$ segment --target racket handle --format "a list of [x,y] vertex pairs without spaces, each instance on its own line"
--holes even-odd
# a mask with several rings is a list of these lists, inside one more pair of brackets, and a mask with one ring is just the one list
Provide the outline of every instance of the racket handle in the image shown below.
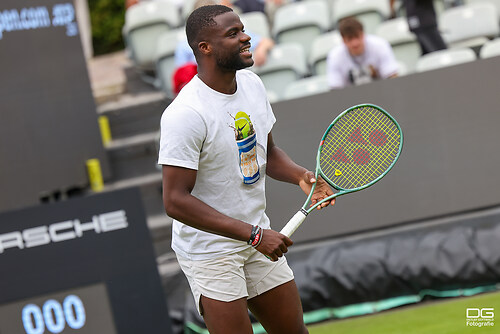
[[282,234],[288,236],[286,237],[290,237],[302,223],[305,219],[307,215],[302,209],[295,214],[283,228],[280,232]]

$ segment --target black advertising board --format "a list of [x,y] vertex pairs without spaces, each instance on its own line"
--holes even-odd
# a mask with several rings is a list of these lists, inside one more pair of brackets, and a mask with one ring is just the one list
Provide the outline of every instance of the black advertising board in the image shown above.
[[85,160],[96,158],[100,160],[104,178],[109,177],[109,166],[99,131],[95,104],[81,44],[74,6],[72,0],[1,0],[0,5],[0,153],[0,183],[2,187],[0,194],[0,212],[38,204],[42,194],[66,190],[71,187],[88,185]]
[[170,321],[157,267],[153,248],[138,189],[134,188],[25,209],[0,214],[0,333],[18,334],[65,333],[93,334],[98,333],[171,333]]
[[[498,72],[500,57],[493,57],[463,64],[342,89],[321,94],[272,104],[277,121],[273,128],[274,141],[299,164],[314,171],[318,144],[322,135],[332,120],[345,109],[361,103],[371,103],[381,106],[397,120],[404,133],[404,146],[400,157],[395,165],[384,178],[368,189],[338,198],[335,206],[309,215],[306,222],[293,235],[294,242],[307,242],[386,228],[397,225],[423,222],[429,219],[500,205],[500,197],[497,190],[500,185],[500,132],[498,128],[500,120],[498,88],[500,84]],[[280,230],[303,203],[305,196],[296,186],[268,179],[270,184],[266,187],[267,212],[274,230]]]

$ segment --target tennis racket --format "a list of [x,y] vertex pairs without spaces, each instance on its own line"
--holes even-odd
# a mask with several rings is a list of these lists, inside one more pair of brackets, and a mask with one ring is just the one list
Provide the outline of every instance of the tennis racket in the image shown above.
[[394,165],[401,153],[403,145],[403,134],[401,128],[394,118],[381,107],[371,104],[362,104],[351,107],[340,114],[328,127],[321,140],[318,149],[315,176],[317,180],[319,175],[338,192],[308,207],[316,186],[314,182],[308,197],[302,207],[283,228],[280,233],[290,237],[302,223],[310,212],[323,203],[336,197],[364,189],[374,184],[387,174]]

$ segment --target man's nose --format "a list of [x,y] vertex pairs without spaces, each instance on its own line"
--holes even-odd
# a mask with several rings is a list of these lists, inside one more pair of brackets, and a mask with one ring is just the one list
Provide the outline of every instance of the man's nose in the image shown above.
[[242,33],[242,34],[240,38],[241,41],[250,41],[251,39],[251,37],[247,34],[243,32]]

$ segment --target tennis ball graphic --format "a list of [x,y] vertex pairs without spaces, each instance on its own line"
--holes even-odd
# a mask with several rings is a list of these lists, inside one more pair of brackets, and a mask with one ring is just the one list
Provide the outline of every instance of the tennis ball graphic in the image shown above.
[[250,117],[244,112],[241,111],[236,114],[235,119],[235,127],[238,134],[241,133],[242,138],[241,139],[247,138],[249,136],[253,134],[253,126],[250,120]]

